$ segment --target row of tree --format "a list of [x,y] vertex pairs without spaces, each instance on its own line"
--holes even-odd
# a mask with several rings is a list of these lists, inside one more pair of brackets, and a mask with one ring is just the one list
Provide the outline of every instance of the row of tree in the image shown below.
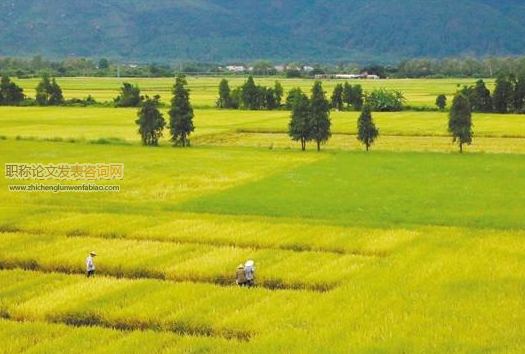
[[[505,114],[506,113],[525,113],[525,74],[517,78],[513,76],[500,76],[496,81],[493,95],[486,86],[483,80],[478,80],[474,86],[464,86],[460,91],[468,100],[470,104],[472,112],[479,112],[488,113],[493,112]],[[446,106],[446,96],[442,94],[436,98],[436,104],[440,110],[444,110]]]
[[219,97],[216,103],[217,108],[220,108],[259,110],[264,109],[271,110],[280,108],[283,95],[283,89],[280,83],[277,80],[273,88],[269,88],[264,86],[256,85],[252,76],[249,76],[247,80],[243,85],[232,90],[230,89],[228,81],[226,79],[222,79],[219,85]]
[[[298,88],[291,89],[288,93],[285,102],[282,104],[283,88],[277,80],[273,88],[256,85],[252,76],[249,76],[247,80],[243,85],[232,90],[230,88],[228,80],[222,79],[219,85],[219,96],[216,102],[218,108],[259,110],[264,109],[271,110],[285,108],[291,110],[293,102],[304,93]],[[397,90],[379,89],[374,89],[370,94],[365,94],[360,84],[352,85],[347,82],[343,83],[339,83],[335,86],[329,101],[329,107],[338,110],[353,110],[360,111],[366,98],[371,110],[376,111],[399,111],[403,109],[405,100],[403,94]]]
[[[296,88],[291,102],[292,108],[291,119],[289,125],[288,133],[292,140],[301,142],[301,149],[305,151],[307,142],[311,141],[315,141],[318,152],[321,145],[330,139],[331,135],[330,102],[326,99],[321,82],[316,81],[312,88],[310,98],[300,88]],[[365,144],[367,151],[379,134],[379,132],[372,120],[371,110],[370,105],[366,104],[362,107],[362,112],[358,120],[358,139]]]
[[[179,146],[183,147],[191,145],[189,137],[195,128],[193,123],[194,113],[190,100],[190,90],[186,88],[187,82],[184,75],[179,75],[172,89],[172,97],[169,111],[170,121],[169,125],[170,139],[174,146]],[[160,96],[156,95],[154,98],[144,97],[143,101],[137,115],[138,117],[135,122],[139,127],[138,132],[144,145],[154,146],[158,145],[158,141],[163,135],[163,131],[166,125],[166,121],[159,109],[160,104],[159,100]]]
[[331,107],[335,109],[340,111],[345,109],[345,104],[347,109],[353,108],[355,110],[361,110],[363,104],[364,98],[364,94],[361,85],[357,84],[353,86],[346,82],[344,84],[340,83],[335,86],[331,96]]
[[507,58],[488,57],[483,59],[468,58],[456,59],[411,59],[401,61],[395,68],[391,69],[387,75],[391,77],[410,78],[431,77],[497,77],[501,75],[513,75],[517,76],[525,72],[525,57]]
[[[490,57],[481,59],[467,58],[453,59],[413,59],[403,60],[399,64],[390,66],[376,65],[365,65],[349,62],[343,62],[331,64],[293,63],[288,63],[280,69],[284,72],[279,72],[275,64],[282,64],[263,60],[259,60],[251,63],[236,63],[247,68],[247,71],[254,75],[283,75],[287,77],[312,77],[316,74],[333,74],[342,73],[357,74],[366,72],[384,77],[414,78],[421,77],[496,77],[503,74],[507,75],[511,74],[516,75],[525,72],[525,57],[506,58]],[[97,61],[87,58],[76,58],[72,57],[54,61],[37,56],[31,59],[8,57],[0,57],[0,71],[19,78],[26,77],[37,77],[47,74],[53,76],[116,76],[120,75],[124,77],[171,77],[178,72],[200,74],[226,74],[227,70],[223,65],[216,63],[163,63],[135,64],[129,65],[112,62],[104,57]]]
[[[292,110],[288,133],[292,140],[301,142],[301,149],[305,151],[307,142],[311,141],[315,141],[319,152],[321,144],[329,140],[331,136],[330,103],[326,98],[320,81],[316,81],[312,89],[310,98],[299,88],[295,89],[292,103]],[[454,142],[458,142],[460,150],[463,153],[463,145],[472,143],[472,130],[471,107],[469,100],[462,91],[460,91],[455,95],[449,115],[448,129],[452,136]],[[361,113],[357,121],[357,139],[363,143],[367,152],[379,135],[379,131],[375,125],[372,118],[372,108],[367,99],[362,108]]]

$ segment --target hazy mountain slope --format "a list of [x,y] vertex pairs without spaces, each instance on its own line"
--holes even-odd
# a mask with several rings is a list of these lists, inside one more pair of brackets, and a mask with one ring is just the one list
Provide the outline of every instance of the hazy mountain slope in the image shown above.
[[342,59],[363,60],[375,59],[393,60],[405,57],[436,57],[470,55],[502,55],[525,54],[525,2],[516,0],[315,0],[36,0],[8,0],[0,3],[0,55],[29,55],[39,54],[61,58],[67,55],[120,57],[132,60],[174,60],[225,61],[264,58],[281,60],[312,59],[321,61]]

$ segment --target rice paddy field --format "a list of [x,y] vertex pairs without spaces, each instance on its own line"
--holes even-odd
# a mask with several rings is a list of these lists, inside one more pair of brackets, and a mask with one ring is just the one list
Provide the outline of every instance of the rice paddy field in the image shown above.
[[[434,112],[374,113],[374,118],[382,136],[367,154],[355,139],[357,112],[332,112],[333,136],[320,153],[309,145],[306,153],[286,136],[289,111],[256,112],[220,110],[204,107],[213,103],[218,78],[207,93],[197,88],[212,78],[190,78],[198,102],[191,148],[172,148],[165,137],[156,148],[141,147],[135,125],[136,109],[45,107],[0,107],[0,163],[84,163],[117,162],[125,164],[125,179],[96,181],[100,184],[120,184],[120,192],[88,193],[10,192],[7,185],[35,183],[2,178],[0,189],[0,353],[525,353],[525,115],[474,114],[474,141],[461,155],[447,133],[447,113]],[[457,80],[381,80],[384,85],[398,85],[415,102],[432,102],[437,92],[454,93]],[[62,79],[67,97],[81,97],[91,93],[97,98],[112,97],[119,86],[103,79]],[[236,287],[234,276],[237,265],[250,258],[256,261],[256,288]],[[168,96],[171,79],[140,80],[140,86]],[[96,277],[85,278],[85,259],[90,251],[96,250]],[[310,81],[281,80],[286,88],[299,84],[312,85]],[[59,181],[73,186],[79,181]]]
[[[111,101],[116,97],[123,82],[128,82],[138,85],[144,94],[151,96],[158,94],[164,102],[168,103],[171,98],[171,88],[174,82],[174,78],[92,78],[72,77],[70,78],[58,78],[57,81],[63,90],[65,98],[84,98],[90,95],[99,101]],[[440,94],[446,94],[450,99],[459,87],[466,85],[473,85],[476,80],[472,79],[456,78],[452,79],[398,79],[376,80],[324,80],[324,88],[331,93],[336,84],[347,81],[351,84],[361,84],[364,90],[372,90],[376,88],[385,88],[399,90],[404,93],[408,104],[412,106],[435,107],[436,96]],[[188,86],[192,92],[192,102],[195,107],[210,108],[215,106],[220,78],[216,77],[205,77],[188,76]],[[256,84],[272,87],[277,79],[282,85],[285,93],[294,87],[299,87],[308,92],[313,84],[313,79],[288,79],[276,77],[255,77]],[[34,97],[34,91],[40,79],[13,79],[17,84],[21,86],[26,94]],[[232,89],[243,84],[247,78],[236,76],[227,78]],[[492,91],[494,84],[494,79],[485,79],[488,88]]]

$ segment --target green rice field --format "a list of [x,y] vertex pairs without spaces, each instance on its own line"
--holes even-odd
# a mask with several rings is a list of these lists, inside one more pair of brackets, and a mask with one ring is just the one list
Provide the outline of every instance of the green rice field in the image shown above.
[[[124,163],[125,179],[95,181],[100,185],[119,184],[120,192],[77,193],[69,192],[11,192],[8,186],[34,183],[76,185],[81,181],[0,180],[0,354],[31,353],[506,353],[525,353],[525,115],[473,114],[474,142],[460,155],[447,132],[447,113],[406,111],[373,114],[381,135],[368,154],[355,140],[357,112],[331,112],[333,137],[318,153],[310,143],[305,153],[286,135],[289,111],[237,111],[212,109],[218,79],[190,78],[197,110],[191,148],[172,148],[165,135],[158,147],[141,147],[136,125],[136,108],[0,107],[0,163]],[[432,105],[437,92],[451,94],[464,79],[363,81],[363,85],[391,85],[402,90],[413,105]],[[115,96],[119,85],[116,79],[70,79],[59,79],[68,98],[92,94],[99,100]],[[256,288],[238,287],[235,283],[235,267],[250,258],[256,261]],[[142,88],[168,96],[171,79],[136,80]],[[96,250],[96,277],[84,276],[86,256]],[[306,80],[282,80],[285,88],[312,83]],[[22,79],[21,83],[28,90],[35,82]]]

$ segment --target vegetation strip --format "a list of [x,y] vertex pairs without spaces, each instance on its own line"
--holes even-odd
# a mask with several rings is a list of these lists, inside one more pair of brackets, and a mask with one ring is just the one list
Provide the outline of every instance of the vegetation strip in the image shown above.
[[[215,330],[209,327],[199,326],[193,326],[180,322],[174,322],[167,325],[163,325],[140,321],[133,323],[126,323],[123,321],[108,321],[95,314],[88,314],[70,313],[65,315],[49,316],[46,318],[46,322],[56,324],[63,324],[74,327],[100,327],[123,331],[144,331],[148,330],[156,332],[169,332],[184,336],[217,337],[221,337],[229,340],[250,341],[254,334],[248,331],[226,330]],[[28,318],[15,316],[11,315],[8,310],[0,309],[0,318],[16,322],[35,322]]]
[[[238,286],[230,279],[226,279],[219,276],[212,278],[201,278],[197,279],[190,277],[175,279],[168,279],[164,273],[147,270],[132,273],[113,269],[97,270],[97,274],[108,277],[113,277],[119,279],[150,279],[159,280],[176,283],[178,282],[201,283],[207,283],[223,287]],[[38,271],[44,273],[60,273],[70,275],[82,275],[84,271],[59,266],[46,266],[33,259],[21,260],[10,260],[0,259],[0,270],[13,270],[20,269],[28,271]],[[291,283],[287,284],[277,280],[267,279],[262,281],[258,281],[256,286],[273,291],[280,290],[293,291],[326,292],[336,288],[339,284],[301,283]]]

